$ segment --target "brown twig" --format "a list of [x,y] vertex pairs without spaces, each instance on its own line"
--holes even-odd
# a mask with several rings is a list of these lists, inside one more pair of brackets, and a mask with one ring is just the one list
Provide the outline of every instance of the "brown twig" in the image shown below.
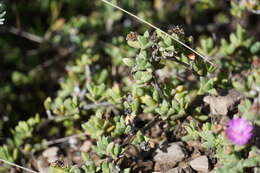
[[160,84],[157,79],[157,77],[155,73],[153,73],[153,83],[152,83],[157,91],[158,91],[159,94],[162,99],[167,100],[167,99],[164,93],[163,94],[163,89],[162,89]]
[[32,173],[40,173],[38,172],[37,172],[28,168],[18,165],[14,163],[8,161],[0,158],[0,161],[6,164],[19,168],[24,170],[25,171]]
[[43,142],[43,145],[47,145],[47,146],[51,145],[65,142],[73,138],[77,138],[82,137],[88,135],[85,133],[80,133],[78,134],[77,134],[61,138],[45,142]]
[[68,48],[67,52],[65,53],[63,54],[65,55],[58,55],[54,57],[53,58],[46,61],[41,64],[38,65],[29,71],[29,74],[32,73],[38,72],[42,70],[47,67],[51,66],[54,63],[62,60],[63,59],[64,59],[70,55],[72,54],[70,53],[72,53],[74,49],[72,48]]
[[181,61],[174,57],[168,57],[165,59],[169,60],[179,63],[179,64],[184,66],[191,72],[195,75],[198,76],[200,76],[197,72],[192,69],[190,65]]
[[[142,132],[143,132],[149,128],[156,122],[158,121],[159,117],[158,115],[156,116],[149,122],[143,127],[140,129],[138,129]],[[132,143],[132,142],[134,139],[136,135],[137,134],[130,134],[132,135],[128,136],[121,146],[123,147],[131,143]]]
[[101,106],[105,107],[112,106],[114,105],[108,102],[99,102],[101,103],[96,103],[90,104],[83,106],[83,109],[86,110],[92,109],[98,107],[103,107]]
[[37,35],[21,30],[11,26],[12,27],[5,28],[5,31],[15,35],[17,35],[31,41],[41,44],[44,40],[43,38]]

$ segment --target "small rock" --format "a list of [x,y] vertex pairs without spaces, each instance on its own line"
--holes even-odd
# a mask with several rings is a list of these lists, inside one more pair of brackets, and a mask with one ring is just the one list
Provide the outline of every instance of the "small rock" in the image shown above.
[[69,138],[68,142],[70,146],[70,148],[72,148],[76,150],[78,149],[77,142],[78,144],[78,139],[74,137],[75,138]]
[[47,149],[42,153],[43,157],[47,158],[48,162],[50,163],[54,162],[58,159],[57,155],[58,155],[59,148],[57,147],[51,147]]
[[[183,173],[195,173],[195,172],[190,166],[188,167],[187,167],[183,169]],[[198,173],[200,173],[199,171]]]
[[190,165],[194,170],[204,172],[208,172],[209,166],[208,160],[207,156],[201,156],[199,157],[198,157],[195,159],[189,162]]
[[47,158],[57,156],[59,149],[58,147],[51,147],[49,148],[44,151],[43,151],[42,155]]
[[182,168],[178,167],[171,169],[165,172],[166,173],[183,173],[183,172]]
[[53,163],[59,159],[58,157],[50,157],[52,158],[48,158],[48,162],[51,163]]
[[80,151],[87,152],[89,152],[91,148],[92,143],[90,142],[92,141],[86,140],[82,145],[80,148]]
[[174,143],[170,143],[168,148],[165,149],[165,151],[160,150],[162,149],[158,149],[156,150],[156,154],[154,157],[155,162],[156,162],[161,165],[160,166],[161,168],[165,168],[166,170],[166,167],[169,168],[169,169],[174,167],[179,162],[185,159],[186,157],[186,153],[185,153],[183,144],[180,142],[176,142]]
[[214,115],[227,115],[229,111],[233,111],[235,107],[243,97],[243,95],[239,92],[233,89],[232,89],[228,91],[227,95],[223,96],[205,96],[203,99],[204,102],[208,104],[209,104],[211,112]]

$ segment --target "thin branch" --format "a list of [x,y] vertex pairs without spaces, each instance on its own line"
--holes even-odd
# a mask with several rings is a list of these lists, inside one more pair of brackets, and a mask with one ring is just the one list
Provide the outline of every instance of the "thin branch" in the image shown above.
[[61,60],[67,57],[72,53],[74,49],[72,48],[68,48],[66,52],[62,55],[58,55],[53,58],[46,61],[41,64],[38,65],[29,71],[29,75],[31,73],[33,73],[43,70],[43,69],[48,67],[52,65],[54,65],[52,64],[58,61],[62,61]]
[[133,17],[141,22],[146,24],[151,27],[157,30],[166,35],[175,41],[191,51],[199,56],[210,64],[214,66],[215,66],[207,57],[198,52],[187,45],[174,37],[161,29],[150,23],[139,17],[135,15],[112,3],[107,1],[108,0],[100,0],[107,4],[122,11],[127,14]]
[[89,104],[82,107],[84,108],[82,109],[87,110],[98,107],[105,107],[112,106],[114,105],[108,102],[99,102],[101,103],[97,103]]
[[260,15],[260,10],[249,9],[247,10],[255,14]]
[[152,84],[153,84],[155,88],[158,92],[161,98],[165,100],[169,101],[163,92],[163,90],[159,82],[158,82],[156,74],[153,72],[153,80]]
[[16,164],[8,161],[0,158],[0,161],[5,163],[6,164],[19,168],[31,173],[40,173],[35,171],[34,171],[30,169],[24,167]]
[[44,40],[43,38],[34,34],[28,33],[30,32],[23,31],[14,27],[10,27],[6,29],[6,31],[15,35],[21,36],[22,37],[28,40],[38,43],[42,43]]
[[[38,65],[29,71],[29,74],[36,72],[38,72],[44,69],[45,68],[50,66],[54,63],[61,60],[60,56],[57,56],[57,57],[50,59],[46,61],[41,64]],[[64,57],[66,56],[62,57],[62,58],[66,58]]]
[[[143,133],[152,126],[159,120],[159,116],[158,115],[156,116],[149,122],[143,127],[141,129],[137,129],[139,130]],[[124,147],[129,144],[132,143],[136,136],[136,132],[135,134],[130,134],[124,141],[121,145],[123,147]],[[136,131],[137,133],[137,130]]]
[[85,133],[80,133],[78,134],[77,134],[61,138],[49,141],[43,143],[43,145],[47,145],[47,146],[51,145],[65,142],[73,138],[77,138],[82,137],[88,135]]
[[168,57],[165,59],[169,60],[174,61],[184,66],[191,72],[195,75],[198,76],[200,76],[197,72],[192,69],[189,64],[183,62],[174,57]]

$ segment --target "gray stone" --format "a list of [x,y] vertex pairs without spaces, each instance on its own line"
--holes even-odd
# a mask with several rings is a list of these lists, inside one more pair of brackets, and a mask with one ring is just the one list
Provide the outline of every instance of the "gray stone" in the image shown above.
[[176,142],[174,143],[170,143],[168,148],[165,149],[165,151],[160,150],[162,149],[157,149],[156,152],[156,156],[155,154],[154,159],[158,164],[162,165],[166,165],[171,168],[173,167],[179,162],[185,159],[186,157],[186,153],[185,153],[183,144],[180,142]]
[[203,172],[207,173],[205,172],[209,172],[209,165],[207,156],[202,156],[198,157],[193,160],[189,162],[190,165],[194,170]]
[[90,142],[92,141],[86,140],[82,145],[80,148],[80,151],[87,152],[89,152],[91,148],[92,143]]
[[166,172],[164,173],[183,173],[183,172],[182,168],[178,167],[174,168],[173,168],[169,170]]
[[50,163],[54,162],[58,159],[57,155],[58,155],[59,148],[57,147],[51,147],[47,149],[42,153],[43,157],[47,158],[48,162]]
[[43,151],[42,155],[47,158],[57,156],[59,149],[58,147],[51,147],[49,148],[44,151]]
[[238,102],[243,98],[243,95],[239,92],[233,89],[230,89],[225,96],[205,96],[203,99],[204,102],[210,105],[211,114],[216,115],[227,115],[229,111],[230,111],[234,110],[237,106]]

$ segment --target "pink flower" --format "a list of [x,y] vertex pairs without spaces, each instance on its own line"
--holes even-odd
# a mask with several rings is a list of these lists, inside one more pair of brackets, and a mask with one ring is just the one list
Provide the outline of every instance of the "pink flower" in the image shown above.
[[235,144],[239,145],[243,145],[247,143],[251,138],[253,134],[253,127],[249,122],[249,121],[243,118],[235,118],[231,120],[230,120],[227,125],[226,134],[229,140],[230,140]]

